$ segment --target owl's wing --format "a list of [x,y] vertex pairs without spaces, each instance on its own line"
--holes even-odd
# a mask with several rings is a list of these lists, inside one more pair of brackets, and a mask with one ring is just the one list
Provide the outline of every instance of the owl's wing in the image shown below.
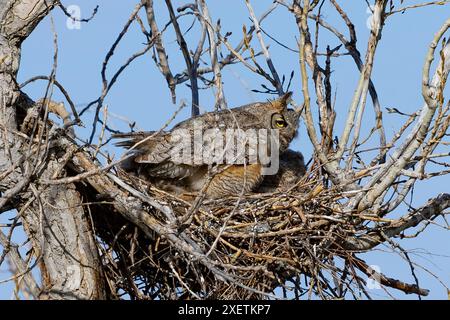
[[167,161],[156,165],[144,165],[141,171],[150,177],[158,178],[163,179],[176,179],[180,180],[194,175],[199,169],[199,167],[195,167],[190,165],[182,164],[177,164],[171,161]]
[[173,156],[175,150],[191,150],[191,140],[181,139],[187,135],[177,136],[172,132],[166,132],[148,131],[146,132],[136,132],[120,134],[114,134],[112,138],[124,140],[118,141],[115,145],[127,148],[128,149],[133,148],[133,157],[130,161],[125,163],[126,169],[146,175],[149,177],[155,177],[165,179],[183,179],[194,174],[198,167],[191,164],[190,154],[185,156],[188,158],[179,157],[175,159]]
[[173,127],[172,131],[180,129],[186,129],[193,130],[197,128],[203,130],[214,128],[225,129],[235,129],[262,128],[267,127],[261,122],[261,118],[254,113],[244,109],[249,106],[247,106],[229,109],[224,109],[217,111],[207,112],[193,118],[190,118],[180,122]]
[[151,163],[155,164],[163,162],[169,159],[172,146],[170,139],[170,134],[166,132],[149,131],[141,132],[124,133],[111,135],[115,139],[124,139],[115,143],[115,145],[129,149],[133,148],[134,162],[139,163]]
[[[180,164],[196,166],[215,163],[217,158],[224,154],[232,154],[235,150],[236,158],[243,157],[243,162],[248,162],[248,154],[238,156],[240,149],[247,154],[248,148],[237,148],[237,144],[245,141],[245,139],[241,139],[238,133],[235,139],[236,143],[226,143],[225,138],[227,129],[239,129],[243,130],[264,128],[264,125],[256,115],[241,108],[224,110],[206,113],[196,117],[180,122],[170,132],[160,131],[145,131],[113,135],[114,139],[123,139],[115,144],[132,150],[134,156],[134,162],[145,164],[160,164],[164,162],[174,162],[174,164]],[[257,150],[251,150],[253,154]],[[200,135],[196,134],[200,131]]]

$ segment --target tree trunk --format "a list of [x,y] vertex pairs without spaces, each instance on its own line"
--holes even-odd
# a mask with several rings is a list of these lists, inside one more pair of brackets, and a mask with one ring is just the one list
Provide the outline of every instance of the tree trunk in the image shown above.
[[35,254],[40,263],[43,280],[41,289],[35,298],[48,299],[106,299],[105,282],[101,267],[99,252],[93,237],[91,226],[82,206],[82,200],[73,183],[55,186],[35,185],[34,178],[39,177],[50,178],[60,166],[58,150],[50,149],[43,159],[38,158],[44,154],[36,151],[32,156],[28,156],[26,140],[15,133],[20,125],[18,114],[19,104],[23,103],[16,81],[16,76],[19,68],[21,44],[29,35],[35,27],[50,11],[57,1],[50,0],[10,0],[1,2],[0,7],[0,139],[0,172],[12,171],[0,184],[1,195],[0,206],[13,204],[18,211],[23,210],[22,219],[26,233],[30,239]]

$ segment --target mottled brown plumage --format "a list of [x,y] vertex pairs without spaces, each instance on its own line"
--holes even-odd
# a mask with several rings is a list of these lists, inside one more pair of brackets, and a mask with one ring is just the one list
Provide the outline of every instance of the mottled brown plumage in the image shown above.
[[295,186],[299,181],[306,173],[306,167],[304,162],[304,158],[302,153],[298,152],[288,149],[280,155],[280,163],[278,172],[274,175],[269,175],[265,176],[262,182],[255,191],[262,193],[279,192],[286,191]]
[[[250,163],[251,155],[258,151],[248,147],[241,155],[243,161],[225,164],[220,163],[215,166],[214,147],[217,142],[216,134],[226,136],[226,129],[239,129],[243,130],[254,129],[278,129],[279,135],[278,153],[286,151],[290,143],[297,133],[299,115],[297,111],[287,108],[292,93],[288,93],[273,101],[253,103],[236,108],[206,113],[179,123],[171,131],[161,132],[138,132],[114,135],[115,138],[126,139],[116,144],[128,148],[133,156],[121,166],[127,171],[136,174],[161,188],[178,193],[193,192],[198,192],[208,183],[206,190],[207,197],[214,198],[226,196],[237,195],[255,190],[263,180],[262,169],[264,165],[259,161]],[[196,146],[193,139],[182,140],[187,136],[194,137],[199,127],[204,137],[202,141],[203,158],[178,161],[173,158],[174,150],[191,150],[196,155]],[[224,149],[234,152],[238,149],[237,145],[231,145],[225,141]],[[211,138],[207,136],[207,130],[212,131]],[[213,157],[208,161],[207,156]]]

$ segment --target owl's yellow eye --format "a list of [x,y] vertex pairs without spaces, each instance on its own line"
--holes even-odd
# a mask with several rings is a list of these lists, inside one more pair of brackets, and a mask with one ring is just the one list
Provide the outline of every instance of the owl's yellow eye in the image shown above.
[[283,118],[277,118],[279,119],[275,119],[275,123],[276,127],[281,128],[282,128],[286,127],[287,123],[286,122]]

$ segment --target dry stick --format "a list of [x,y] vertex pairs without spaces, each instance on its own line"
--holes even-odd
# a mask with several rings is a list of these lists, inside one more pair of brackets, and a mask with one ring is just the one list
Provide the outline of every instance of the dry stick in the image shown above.
[[313,0],[309,5],[309,9],[312,10],[318,5],[321,0]]
[[[297,53],[298,55],[298,50],[291,48],[275,38],[275,37],[268,33],[264,28],[260,27],[262,32],[263,33],[273,41],[279,45],[280,46],[294,53]],[[318,53],[317,53],[318,55],[320,54]],[[260,22],[261,24],[261,21]]]
[[175,217],[172,212],[171,208],[167,205],[161,204],[130,186],[128,185],[115,175],[107,173],[106,175],[119,186],[126,190],[127,191],[135,197],[157,209],[163,213],[168,217],[169,221],[174,221]]
[[[152,37],[147,45],[141,50],[135,53],[130,57],[127,60],[116,72],[107,85],[106,91],[103,91],[100,97],[93,101],[88,104],[80,113],[80,115],[87,111],[91,106],[97,103],[99,107],[102,105],[103,101],[106,97],[112,87],[115,83],[122,72],[137,58],[143,55],[148,52],[153,45],[156,45],[155,42],[160,36],[160,33]],[[170,22],[165,25],[165,27],[160,31],[163,32],[167,29],[171,22]],[[105,128],[109,131],[116,132],[106,126]]]
[[[217,268],[214,264],[201,250],[196,244],[190,243],[180,237],[176,231],[162,224],[146,212],[141,209],[141,204],[138,198],[132,199],[114,186],[111,181],[103,176],[93,176],[87,179],[90,183],[98,192],[108,194],[115,199],[114,206],[119,213],[139,227],[145,234],[151,238],[153,237],[153,231],[164,237],[170,241],[174,247],[181,251],[191,255],[193,260],[197,260],[210,270],[220,281],[228,281],[241,288],[261,294],[271,298],[278,299],[278,297],[268,293],[252,288],[241,283],[228,273]],[[80,169],[90,171],[94,165],[83,153],[78,153],[74,159],[74,165]]]
[[[72,126],[76,123],[75,122],[71,120],[70,114],[66,109],[64,106],[64,103],[58,103],[48,99],[41,99],[36,102],[36,105],[44,104],[47,108],[49,113],[52,113],[59,117],[63,122],[63,124],[62,128],[68,130],[67,134],[72,138],[75,138],[75,132]],[[55,128],[54,124],[52,128]]]
[[[257,66],[256,68],[249,64],[247,60],[252,60],[263,53],[258,53],[246,58],[242,57],[239,53],[245,44],[245,38],[250,36],[256,28],[252,25],[248,32],[236,47],[234,49],[228,42],[226,37],[222,37],[218,31],[217,33],[217,37],[219,41],[224,44],[230,52],[225,58],[218,62],[220,70],[226,66],[226,65],[238,63],[240,62],[246,67],[253,72],[262,76],[266,79],[273,84],[273,80],[261,67]],[[177,84],[181,83],[188,80],[187,70],[176,76]],[[198,75],[214,72],[214,66],[211,67],[198,69]],[[260,16],[259,22],[262,22],[272,12],[274,7],[272,7]],[[199,16],[204,24],[206,20],[200,15]]]
[[[442,115],[438,115],[428,143],[422,146],[422,151],[420,156],[415,156],[406,167],[400,171],[401,174],[411,178],[411,179],[406,182],[396,199],[387,203],[384,211],[389,212],[393,210],[401,203],[402,203],[417,179],[423,180],[424,179],[428,179],[437,176],[448,174],[448,171],[442,171],[424,174],[426,162],[435,157],[448,157],[450,153],[447,153],[432,155],[431,154],[439,144],[441,139],[447,130],[449,126],[450,117],[448,116],[443,123],[439,123]],[[417,162],[419,162],[416,169],[413,171],[405,170]],[[447,112],[448,106],[444,112]],[[438,125],[442,125],[441,129]]]
[[[432,155],[431,154],[439,144],[441,139],[447,130],[449,126],[450,117],[448,117],[442,122],[442,116],[448,111],[448,107],[440,113],[435,121],[435,125],[430,135],[429,142],[422,146],[422,151],[420,156],[415,156],[405,168],[401,170],[401,174],[411,178],[406,183],[395,200],[390,201],[386,204],[388,212],[395,209],[404,199],[414,184],[414,182],[418,179],[422,180],[431,178],[435,176],[444,175],[448,172],[443,171],[425,174],[425,166],[429,159],[436,157],[449,157],[448,153]],[[406,170],[409,167],[418,162],[418,165],[414,171]]]
[[[238,53],[241,50],[245,43],[243,38],[239,43],[227,56],[218,62],[221,70],[227,65],[232,64],[238,63],[240,62],[235,60],[239,58],[232,52]],[[187,70],[175,75],[176,83],[177,84],[183,83],[189,79]],[[213,67],[207,67],[203,68],[197,68],[197,74],[200,75],[213,72]],[[262,14],[259,20],[260,23],[267,18],[270,14],[275,8],[275,6],[273,6]],[[194,55],[194,60],[198,63],[200,57],[201,50],[200,45],[196,48],[200,50],[200,52],[196,52]],[[251,36],[255,29],[254,25],[252,25],[247,33],[247,37]],[[195,12],[199,17],[203,27],[207,27],[199,12]],[[224,44],[224,39],[218,35],[218,39]],[[251,59],[251,57],[246,58],[242,58],[242,60],[246,61]],[[258,56],[263,53],[258,53],[254,56],[256,57]],[[197,59],[195,59],[195,55],[199,55]],[[260,29],[264,32],[262,28]]]
[[[34,201],[34,197],[30,197],[30,198],[20,209],[15,216],[12,221],[12,223],[8,224],[7,227],[9,227],[9,231],[7,235],[7,242],[11,242],[11,241],[14,231],[15,228],[20,225],[24,225],[22,223],[18,222],[21,217],[22,217],[24,213]],[[5,249],[0,257],[0,266],[3,262],[5,256],[8,250],[6,247]]]
[[395,10],[391,11],[386,14],[387,17],[394,14],[398,13],[402,13],[402,14],[408,10],[412,9],[421,8],[426,6],[437,5],[445,5],[449,3],[449,0],[438,0],[440,1],[435,1],[419,4],[408,6]]
[[[359,137],[359,132],[361,127],[362,117],[364,110],[369,85],[369,81],[373,66],[373,63],[378,42],[380,38],[383,25],[385,8],[387,1],[385,0],[377,0],[375,3],[371,34],[368,43],[365,63],[362,69],[359,81],[349,109],[348,114],[343,133],[340,138],[338,148],[336,152],[336,160],[339,161],[342,157],[345,151],[352,130],[355,125],[354,131],[353,143],[350,150],[353,152],[356,146],[357,141]],[[355,118],[357,110],[358,112],[357,120],[355,124]]]
[[246,61],[249,59],[245,59],[237,50],[233,48],[225,38],[219,37],[219,38],[223,44],[224,43],[227,48],[233,56],[234,56],[246,67],[253,72],[262,76],[272,83],[273,81],[270,76],[265,71],[260,68],[255,67],[251,65],[251,64]]
[[164,76],[166,80],[170,90],[172,97],[172,102],[176,104],[176,95],[175,91],[176,83],[169,66],[168,59],[162,40],[160,35],[163,34],[159,32],[158,26],[156,22],[155,17],[153,5],[153,0],[142,0],[142,4],[145,6],[147,17],[148,22],[150,26],[151,30],[153,36],[156,36],[155,41],[155,45],[156,51],[158,55],[159,62],[156,63],[160,71]]
[[323,71],[319,65],[317,59],[311,40],[311,36],[307,22],[307,19],[303,24],[302,19],[304,13],[306,19],[311,9],[308,4],[304,4],[303,10],[296,1],[293,9],[298,27],[299,31],[302,32],[305,51],[305,58],[308,65],[312,72],[312,78],[314,82],[319,112],[320,129],[323,134],[325,134],[330,126],[328,117],[328,113],[326,101],[326,97],[324,95],[325,90],[322,77]]
[[[110,90],[115,83],[122,72],[137,58],[143,55],[150,50],[150,49],[154,44],[156,40],[160,37],[160,33],[152,37],[146,47],[139,51],[135,53],[130,57],[127,60],[116,72],[109,83],[107,87],[106,94],[102,93],[100,97],[93,101],[88,104],[80,113],[80,116],[89,109],[93,105],[97,103],[98,104],[103,101]],[[170,22],[165,25],[165,27],[161,31],[161,33],[167,30],[168,26],[172,23]],[[109,131],[113,131],[110,128]]]
[[[304,98],[304,111],[302,115],[305,121],[308,134],[313,145],[315,153],[327,172],[328,172],[333,182],[337,185],[346,185],[347,191],[351,189],[354,190],[359,188],[353,183],[346,184],[344,182],[348,180],[347,178],[340,169],[336,161],[329,161],[318,139],[312,115],[308,82],[308,77],[306,68],[307,42],[307,38],[310,37],[307,22],[309,3],[305,0],[303,9],[298,3],[294,3],[294,10],[299,28],[300,33],[299,50],[299,59],[302,83],[302,90]],[[308,50],[311,51],[311,46],[309,45]]]
[[[45,102],[38,108],[40,112],[44,106],[44,113],[43,120],[45,124],[48,120],[49,112],[49,104],[53,93],[54,83],[57,68],[58,64],[58,38],[57,33],[55,29],[54,20],[52,15],[50,15],[51,27],[53,34],[53,45],[54,49],[52,69],[51,71],[43,100],[41,100]],[[26,163],[26,171],[29,169],[34,170],[34,172],[38,172],[46,165],[46,161],[43,160],[47,158],[49,147],[49,139],[50,135],[48,133],[45,137],[45,143],[44,145],[45,149],[44,154],[40,157],[35,158],[32,164]],[[36,119],[32,132],[30,135],[32,138],[36,133],[37,139],[37,150],[40,150],[43,137],[47,129],[47,126],[39,125],[38,119]],[[28,160],[31,156],[32,148],[32,144],[28,145],[27,156]],[[29,167],[31,164],[31,168]]]
[[[231,53],[227,56],[218,62],[221,70],[222,69],[226,66],[239,63],[241,61],[236,61],[236,59],[235,55]],[[189,80],[189,77],[186,70],[183,71],[175,76],[176,82],[177,85],[185,82]],[[201,76],[213,72],[213,68],[211,67],[203,67],[201,68],[197,68],[197,76]],[[245,58],[241,58],[246,61],[252,59],[249,57]],[[262,54],[260,53],[256,54],[254,56],[258,56]],[[240,51],[235,48],[234,51],[236,52]],[[200,59],[197,59],[197,65]]]
[[142,20],[139,16],[138,14],[136,17],[136,21],[141,29],[142,34],[144,35],[147,40],[148,41],[151,37],[151,33],[147,31],[143,21]]
[[[84,112],[85,112],[93,105],[97,103],[98,105],[102,105],[103,102],[112,87],[115,83],[122,72],[137,58],[147,53],[154,44],[152,40],[143,49],[135,53],[127,59],[127,60],[116,72],[111,79],[107,86],[106,91],[102,92],[101,96],[99,97],[95,100],[89,103],[80,113],[81,116]],[[113,131],[112,129],[108,129],[109,131]],[[108,128],[107,125],[106,128]]]
[[400,138],[406,130],[414,121],[419,115],[418,113],[413,113],[402,126],[398,132],[396,132],[392,139],[379,154],[376,158],[372,160],[369,166],[373,166],[380,162],[382,158],[384,158],[387,153],[395,144]]
[[[416,274],[416,273],[413,262],[411,260],[407,251],[397,243],[390,238],[385,235],[383,231],[380,232],[380,233],[384,239],[386,241],[391,245],[393,249],[397,249],[400,251],[399,254],[408,264],[410,268],[411,274],[413,276],[416,286],[416,287],[420,288],[419,284],[419,280]],[[418,295],[419,300],[421,300],[421,297],[419,293],[417,293]]]
[[[345,37],[339,35],[338,37],[343,43],[355,62],[360,72],[362,71],[362,63],[359,52],[356,46],[357,38],[355,29],[353,24],[346,13],[342,9],[336,2],[335,0],[330,0],[347,25],[349,31],[350,37],[350,41],[346,41]],[[386,145],[386,138],[383,124],[382,119],[382,115],[381,106],[379,101],[377,92],[373,83],[371,79],[369,79],[369,93],[371,96],[376,118],[376,127],[379,131],[380,135],[380,146],[383,147]],[[381,156],[380,159],[381,163],[385,161],[385,157]]]
[[381,273],[380,273],[373,269],[369,266],[362,260],[353,256],[351,262],[353,262],[356,267],[368,276],[377,281],[381,284],[402,291],[407,294],[417,294],[422,296],[426,296],[429,294],[429,290],[420,288],[415,284],[408,284],[398,280],[391,278],[387,277]]
[[154,44],[154,38],[152,38],[148,44],[144,48],[130,56],[127,60],[116,72],[111,79],[108,85],[107,89],[107,93],[108,93],[117,80],[118,78],[125,69],[137,58],[147,53]]
[[[97,124],[99,117],[99,113],[102,107],[103,101],[106,96],[108,92],[108,82],[106,78],[106,69],[108,65],[109,60],[113,55],[115,50],[122,39],[129,29],[130,25],[135,19],[139,11],[143,6],[141,2],[140,4],[136,5],[125,25],[122,29],[119,35],[107,53],[102,65],[101,75],[102,81],[102,93],[100,98],[96,101],[97,105],[94,118],[92,125],[92,129],[90,137],[88,141],[90,145],[93,140],[97,128]],[[90,105],[84,109],[86,110]]]
[[129,155],[123,157],[103,167],[96,167],[95,169],[78,174],[74,176],[48,180],[49,179],[43,179],[39,180],[39,183],[45,185],[53,185],[68,184],[81,181],[87,178],[98,175],[102,173],[107,172],[112,168],[118,164],[133,156],[129,154]]
[[370,188],[376,186],[365,194],[363,192],[352,201],[351,205],[356,206],[361,210],[369,207],[373,202],[383,191],[387,189],[398,176],[401,170],[407,165],[414,154],[423,142],[426,136],[437,107],[437,89],[441,83],[445,81],[450,70],[450,43],[447,43],[442,52],[442,58],[439,64],[432,81],[429,81],[429,72],[434,56],[435,50],[441,38],[450,27],[450,19],[448,19],[436,34],[430,46],[423,69],[423,96],[426,103],[423,107],[418,121],[415,126],[402,145],[394,153],[372,179],[363,189]]
[[99,6],[98,5],[94,8],[92,13],[90,17],[81,19],[77,17],[72,16],[68,11],[66,7],[58,0],[56,3],[67,17],[71,19],[76,22],[88,22],[94,18],[98,11]]
[[[53,82],[58,88],[64,96],[69,104],[70,107],[73,115],[77,123],[81,123],[81,119],[80,119],[75,107],[75,105],[70,97],[70,96],[63,86],[55,79],[53,79]],[[51,79],[47,76],[35,76],[20,84],[19,88],[21,89],[30,83],[35,81],[38,80],[45,80],[50,81]]]
[[12,278],[7,280],[9,281],[15,278],[22,277],[31,294],[34,298],[38,298],[41,290],[30,272],[31,270],[23,260],[16,244],[12,244],[7,238],[4,233],[0,229],[0,243],[9,256],[16,269],[20,272]]
[[317,135],[312,117],[310,101],[309,87],[308,82],[308,77],[306,67],[306,38],[308,31],[307,21],[305,21],[305,17],[308,11],[308,3],[305,3],[305,7],[303,9],[298,5],[294,8],[297,10],[296,17],[297,18],[300,31],[299,52],[299,59],[301,72],[302,84],[302,93],[303,91],[305,109],[303,113],[303,116],[305,120],[308,134],[313,144],[315,151],[319,158],[322,163],[328,163],[328,160],[318,140]]
[[190,294],[195,298],[199,300],[201,300],[201,298],[190,289],[188,285],[184,282],[178,273],[175,269],[173,265],[174,264],[170,262],[169,265],[173,273],[178,280],[181,284],[189,293]]
[[[284,94],[281,82],[278,74],[271,58],[268,50],[261,33],[261,29],[260,24],[249,1],[250,0],[245,0],[246,5],[247,7],[256,32],[257,37],[260,43],[261,48],[266,60],[266,62],[271,72],[277,91],[280,96]],[[274,6],[278,5],[275,2]]]
[[[37,168],[39,164],[32,166],[28,160],[35,156],[41,160],[41,164],[44,163],[45,166],[45,161],[42,161],[47,157],[43,154],[39,155],[35,155],[36,151],[38,153],[43,147],[45,153],[49,145],[48,141],[52,139],[56,133],[56,130],[52,130],[49,134],[47,138],[47,144],[44,146],[41,145],[41,140],[43,139],[37,140],[40,145],[36,148],[31,148],[32,140],[30,142],[30,147],[25,158],[25,155],[20,158],[23,161],[19,165],[25,165],[23,176],[21,180],[12,188],[3,193],[3,195],[0,199],[0,209],[4,207],[5,205],[25,188],[28,187],[31,181],[37,177],[32,177],[37,173],[39,177],[39,172],[43,172]],[[13,165],[1,176],[7,176],[14,167],[15,169],[15,165]]]
[[176,36],[178,44],[181,50],[185,61],[188,74],[190,81],[192,97],[192,104],[191,111],[193,117],[199,115],[199,93],[197,75],[196,71],[197,65],[191,60],[190,53],[175,15],[171,0],[165,0],[165,2],[169,12],[170,18],[172,22]]
[[322,133],[323,144],[326,148],[326,152],[328,153],[332,150],[333,146],[333,133],[334,125],[336,117],[336,112],[334,111],[331,99],[332,92],[331,79],[331,57],[334,53],[340,49],[341,45],[331,49],[327,46],[326,60],[325,75],[324,84],[325,82],[325,95],[327,111],[327,131]]
[[108,107],[106,104],[103,108],[103,121],[101,130],[97,145],[94,152],[93,157],[96,158],[97,158],[97,154],[98,154],[102,145],[103,140],[107,122],[108,116]]
[[[31,165],[27,160],[25,163],[25,171],[22,179],[11,189],[4,193],[3,197],[0,200],[0,209],[11,199],[25,188],[29,186],[34,172],[40,172],[40,165],[45,165],[45,161],[42,160],[46,158],[46,153],[48,150],[48,142],[49,136],[47,135],[46,139],[45,150],[45,154],[40,157],[36,157]],[[54,31],[54,39],[55,52],[53,58],[53,65],[51,73],[44,97],[51,96],[53,85],[54,75],[56,71],[57,61],[57,35],[52,26],[52,30]],[[41,149],[42,136],[43,136],[45,130],[44,126],[39,126],[39,122],[40,121],[36,120],[33,127],[32,131],[31,136],[34,136],[37,129],[37,139],[38,143],[37,150]],[[32,143],[30,143],[27,152],[26,160],[31,159],[32,154],[33,152],[32,147]],[[45,108],[45,112],[44,119],[46,120],[48,116],[48,108]],[[53,18],[52,21],[51,19],[53,27]],[[5,128],[6,131],[6,125]]]
[[76,176],[62,178],[53,180],[40,180],[40,184],[58,185],[56,184],[66,184],[80,181],[86,178],[97,175],[104,172],[108,172],[112,168],[117,165],[133,156],[132,151],[140,145],[150,140],[154,137],[162,132],[175,118],[178,114],[184,107],[185,103],[182,101],[179,108],[175,111],[171,118],[169,118],[163,126],[157,131],[151,135],[138,142],[129,148],[126,153],[122,155],[122,157],[115,161],[114,161],[107,165],[99,168],[97,167],[92,170],[74,175]]
[[[438,127],[438,120],[435,121],[435,127],[427,144],[422,147],[421,155],[412,160],[420,159],[418,168],[414,171],[422,175],[424,175],[425,170],[425,166],[429,159],[430,161],[436,164],[440,164],[446,167],[450,166],[445,163],[441,163],[435,160],[431,160],[430,159],[438,157],[449,157],[450,153],[436,154],[432,154],[437,147],[439,146],[441,141],[448,129],[450,125],[450,114],[445,119],[441,119]],[[434,130],[438,128],[439,126],[439,130]]]
[[[414,227],[423,221],[435,218],[443,213],[447,209],[450,207],[450,194],[443,193],[438,196],[428,201],[425,205],[411,213],[404,216],[394,223],[383,225],[381,229],[387,238],[392,238],[399,235],[406,230]],[[384,238],[377,230],[373,230],[362,236],[347,238],[342,245],[345,250],[366,251],[371,249],[384,242]]]
[[[315,27],[314,46],[313,54],[316,56],[317,56],[318,49],[319,43],[319,38],[320,30],[318,21],[316,21]],[[321,15],[322,8],[325,1],[326,0],[322,0],[322,2],[320,6],[318,11],[317,16],[320,17]],[[311,7],[310,10],[312,10]]]
[[[202,54],[204,43],[206,39],[207,31],[207,25],[204,21],[203,19],[199,19],[200,23],[202,27],[202,33],[200,38],[196,49],[193,55],[192,62],[194,68],[193,70],[195,74],[196,78],[198,76],[199,72],[199,62]],[[197,104],[195,110],[198,116],[199,112],[199,102],[197,99]],[[196,11],[198,14],[198,10],[199,6],[197,0],[196,2]],[[193,116],[197,115],[192,112],[192,116]],[[194,108],[194,104],[193,102],[193,106]]]
[[211,62],[212,67],[214,75],[214,84],[216,88],[215,100],[215,104],[216,109],[226,109],[227,105],[224,94],[222,80],[221,70],[220,66],[218,62],[217,54],[216,33],[217,33],[211,19],[209,11],[207,6],[205,0],[200,0],[201,16],[205,23],[208,35],[209,43],[209,51]]
[[396,199],[390,200],[383,204],[384,197],[389,190],[388,190],[374,202],[373,208],[370,209],[374,212],[379,216],[382,217],[391,212],[399,206],[404,200],[413,186],[416,181],[416,178],[411,178],[403,185],[400,191],[394,190],[398,194]]

